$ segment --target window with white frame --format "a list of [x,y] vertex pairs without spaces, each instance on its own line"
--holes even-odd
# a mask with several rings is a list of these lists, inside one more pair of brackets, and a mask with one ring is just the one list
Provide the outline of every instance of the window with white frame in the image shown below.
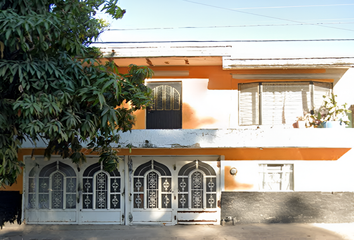
[[293,177],[293,164],[260,164],[259,167],[259,189],[262,190],[278,191],[287,190],[294,190]]
[[328,95],[331,93],[332,83],[311,82],[265,82],[261,83],[245,83],[239,84],[239,125],[290,125],[294,123],[298,117],[311,112],[311,110],[318,110],[323,102],[323,95]]
[[28,181],[28,209],[72,209],[76,208],[76,186],[77,188],[76,174],[73,168],[59,161],[57,161],[43,167],[38,174],[37,171],[37,167],[33,167],[29,174]]

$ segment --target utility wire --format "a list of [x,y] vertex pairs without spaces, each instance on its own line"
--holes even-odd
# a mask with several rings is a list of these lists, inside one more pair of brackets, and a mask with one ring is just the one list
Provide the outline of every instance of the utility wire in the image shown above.
[[[214,8],[231,11],[251,15],[268,18],[279,20],[292,22],[297,23],[305,24],[304,22],[293,20],[282,18],[270,16],[262,14],[260,14],[252,13],[235,9],[228,8],[224,7],[221,7],[213,5],[197,2],[189,0],[181,0],[183,1],[199,5],[201,5]],[[328,26],[324,25],[320,25],[308,24],[311,25],[323,27],[336,29],[350,31],[354,32],[354,30],[350,29],[341,28]]]
[[335,25],[342,24],[353,24],[354,22],[329,22],[325,23],[304,23],[284,24],[256,24],[240,25],[220,26],[194,26],[174,27],[165,27],[145,28],[111,28],[106,30],[111,31],[124,31],[145,30],[165,30],[184,29],[192,29],[213,28],[231,28],[252,27],[265,27],[286,26],[292,26],[301,25],[299,26],[306,25],[314,25],[333,24],[337,24]]
[[277,39],[279,40],[274,39],[276,40],[186,40],[166,41],[127,41],[107,42],[93,42],[93,44],[114,44],[135,43],[149,43],[147,44],[156,43],[231,43],[236,42],[234,43],[241,42],[320,42],[341,41],[339,42],[346,41],[354,41],[354,39],[283,39],[285,40]]
[[327,4],[323,5],[302,5],[284,6],[280,6],[262,7],[253,7],[237,8],[233,8],[237,10],[257,9],[276,9],[283,8],[281,9],[288,8],[299,8],[316,7],[326,7],[339,6],[343,6],[354,5],[354,4]]

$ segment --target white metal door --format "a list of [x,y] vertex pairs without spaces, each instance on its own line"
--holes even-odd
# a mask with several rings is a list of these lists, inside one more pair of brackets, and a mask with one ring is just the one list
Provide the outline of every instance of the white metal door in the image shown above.
[[145,161],[148,159],[144,158],[142,159],[137,159],[134,163],[138,165],[133,174],[132,189],[132,224],[147,223],[174,224],[174,214],[172,201],[173,195],[173,189],[171,163],[163,164],[161,162],[154,160]]
[[80,213],[79,215],[80,223],[85,224],[105,223],[110,224],[122,224],[124,220],[124,199],[122,196],[122,191],[124,188],[124,177],[122,177],[120,171],[117,169],[109,173],[103,170],[102,166],[96,158],[95,160],[90,162],[96,162],[86,167],[82,174],[82,180],[80,184],[82,191],[80,202]]
[[43,157],[38,157],[34,160],[32,160],[28,157],[25,158],[26,166],[24,180],[24,193],[25,199],[23,204],[25,209],[24,216],[27,224],[50,224],[57,223],[72,224],[78,222],[77,215],[78,206],[77,201],[77,180],[78,172],[65,160],[53,157],[50,161],[45,161]]
[[130,201],[131,205],[130,212],[131,210],[130,222],[133,224],[144,224],[149,223],[174,225],[175,224],[219,224],[220,220],[220,210],[217,205],[217,203],[220,197],[217,161],[210,161],[211,157],[200,157],[199,159],[210,160],[206,161],[195,160],[195,157],[131,157],[132,165],[137,166],[132,168],[131,195]]
[[219,185],[216,162],[203,162],[199,160],[195,160],[185,164],[182,167],[179,163],[178,178],[178,200],[177,223],[180,224],[220,224],[220,210],[217,205],[217,203],[220,197],[219,189]]

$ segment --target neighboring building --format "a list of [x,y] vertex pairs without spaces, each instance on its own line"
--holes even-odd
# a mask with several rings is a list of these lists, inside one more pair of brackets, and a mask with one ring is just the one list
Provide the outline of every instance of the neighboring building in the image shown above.
[[25,143],[19,154],[26,164],[24,174],[15,185],[4,191],[19,191],[22,195],[22,205],[23,217],[28,224],[94,224],[98,223],[121,224],[220,224],[221,220],[233,220],[242,223],[267,222],[354,222],[354,131],[352,127],[335,129],[292,128],[297,117],[322,105],[322,95],[335,91],[339,101],[354,105],[354,57],[293,57],[289,56],[279,57],[275,54],[257,57],[257,52],[240,57],[236,50],[245,45],[214,43],[134,43],[128,44],[100,44],[106,58],[114,61],[122,72],[126,72],[128,64],[147,65],[156,72],[154,77],[145,81],[153,89],[154,103],[151,108],[136,112],[136,124],[131,133],[121,134],[121,161],[118,169],[111,173],[103,172],[96,156],[88,156],[88,161],[78,168],[68,160],[54,157],[49,161],[44,161],[43,154],[45,146],[39,144],[36,148],[30,143]]

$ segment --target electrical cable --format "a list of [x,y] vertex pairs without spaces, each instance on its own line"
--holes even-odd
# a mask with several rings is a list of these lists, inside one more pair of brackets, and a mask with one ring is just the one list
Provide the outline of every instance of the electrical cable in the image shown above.
[[[251,15],[268,18],[285,21],[293,22],[297,23],[301,23],[303,24],[304,22],[293,20],[277,17],[270,16],[262,14],[252,13],[235,9],[225,8],[227,7],[221,7],[213,5],[197,2],[189,0],[181,0],[183,1],[199,5],[207,6],[210,7],[225,10],[232,11],[241,13]],[[350,29],[340,28],[323,25],[315,25],[313,26],[317,26],[329,28],[343,30],[349,31],[353,31],[354,33],[354,30]]]

